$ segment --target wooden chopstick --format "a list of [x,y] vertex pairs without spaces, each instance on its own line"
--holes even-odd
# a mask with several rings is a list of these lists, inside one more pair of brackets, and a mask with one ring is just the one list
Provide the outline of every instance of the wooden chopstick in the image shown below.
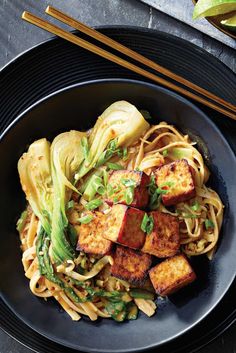
[[46,13],[64,23],[78,30],[112,48],[131,58],[160,73],[174,80],[198,93],[199,93],[208,98],[209,98],[217,103],[222,105],[235,112],[236,112],[236,106],[228,102],[199,86],[178,75],[154,62],[153,61],[134,51],[121,44],[101,33],[95,30],[67,15],[52,6],[48,6],[45,11]]
[[166,87],[171,89],[188,97],[197,101],[235,120],[236,120],[236,115],[221,107],[191,92],[149,72],[109,52],[76,36],[73,34],[64,30],[57,26],[39,17],[28,12],[24,11],[22,15],[22,18],[30,23],[35,25],[51,33],[56,35],[81,47],[104,58],[130,70]]

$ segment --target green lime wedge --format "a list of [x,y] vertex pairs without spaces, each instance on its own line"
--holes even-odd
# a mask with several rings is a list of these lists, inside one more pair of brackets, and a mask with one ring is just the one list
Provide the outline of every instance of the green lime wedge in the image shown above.
[[195,6],[193,14],[193,19],[199,18],[202,17],[214,16],[223,14],[236,10],[236,0],[198,0],[196,5]]
[[231,31],[232,31],[236,32],[236,13],[235,15],[225,20],[222,20],[221,23],[222,25]]

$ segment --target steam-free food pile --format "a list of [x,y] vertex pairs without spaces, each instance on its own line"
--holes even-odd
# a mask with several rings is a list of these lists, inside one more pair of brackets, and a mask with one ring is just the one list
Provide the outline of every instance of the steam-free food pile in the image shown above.
[[135,106],[125,101],[118,101],[109,106],[97,120],[93,128],[84,132],[74,130],[59,134],[51,143],[44,138],[33,142],[19,160],[18,167],[21,184],[27,200],[27,206],[17,223],[23,253],[22,260],[26,276],[30,281],[30,288],[34,295],[44,298],[54,297],[74,321],[86,314],[93,321],[99,317],[112,318],[119,322],[136,319],[140,310],[150,317],[156,310],[155,295],[167,296],[195,280],[196,276],[188,257],[205,254],[211,259],[215,251],[223,216],[223,206],[218,194],[206,185],[209,173],[201,155],[187,135],[183,135],[174,127],[162,121],[153,126],[143,117],[149,117],[147,112],[137,110]]

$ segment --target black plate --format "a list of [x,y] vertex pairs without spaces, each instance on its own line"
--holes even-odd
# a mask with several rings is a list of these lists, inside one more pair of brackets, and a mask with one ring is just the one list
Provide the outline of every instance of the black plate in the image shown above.
[[[4,105],[1,106],[2,111],[1,112],[1,116],[6,119],[5,121],[6,125],[11,119],[12,118],[17,115],[17,112],[19,112],[23,109],[29,105],[29,102],[32,103],[47,93],[55,91],[56,89],[60,87],[64,87],[69,84],[74,83],[74,80],[78,82],[79,81],[83,80],[83,74],[84,76],[87,72],[87,76],[88,76],[92,73],[87,71],[91,71],[93,72],[95,77],[98,76],[111,76],[118,76],[118,75],[123,77],[136,76],[132,74],[130,74],[116,67],[111,64],[106,64],[102,61],[95,59],[94,56],[86,54],[82,51],[78,51],[78,48],[74,53],[74,47],[70,46],[68,48],[68,44],[63,42],[59,40],[55,40],[50,42],[49,42],[40,47],[36,48],[30,52],[25,56],[26,58],[25,60],[21,60],[25,58],[23,57],[19,58],[16,63],[11,64],[11,65],[2,72],[2,81],[7,89],[9,90],[5,93],[5,91],[1,96],[2,100],[4,97],[5,99],[4,101],[3,99]],[[165,101],[166,97],[164,98],[163,99],[163,94],[159,94],[156,98],[156,96],[152,99],[148,101],[148,99],[145,100],[145,95],[141,94],[141,89],[136,91],[134,87],[131,94],[131,92],[130,91],[131,96],[135,103],[139,106],[144,106],[144,104],[147,109],[151,108],[149,109],[154,113],[157,109],[156,102],[162,103],[158,105],[158,108],[159,112],[163,111],[163,115],[162,115],[161,119],[166,118],[168,118],[168,114],[169,116],[169,120],[173,118],[173,119],[177,119],[177,125],[181,121],[178,119],[185,117],[186,120],[181,122],[181,123],[182,127],[187,126],[187,128],[191,128],[191,130],[195,130],[194,132],[204,137],[205,135],[206,142],[212,146],[214,142],[214,153],[212,148],[211,155],[216,159],[213,161],[213,165],[217,165],[221,172],[224,178],[225,182],[226,180],[230,176],[229,172],[227,175],[227,170],[226,165],[223,165],[224,162],[228,165],[229,160],[227,160],[226,156],[230,158],[232,158],[233,163],[235,163],[234,158],[229,149],[226,154],[223,154],[223,150],[224,148],[228,148],[226,144],[224,142],[221,147],[220,143],[223,141],[217,131],[215,137],[219,138],[217,139],[212,140],[213,136],[212,137],[211,132],[215,130],[214,129],[212,125],[210,133],[207,133],[207,126],[209,126],[209,124],[203,125],[205,126],[200,127],[199,123],[198,124],[199,126],[197,128],[194,123],[191,127],[191,123],[185,123],[188,121],[190,115],[191,117],[190,122],[194,120],[194,114],[184,115],[187,114],[187,109],[182,111],[181,117],[177,116],[176,114],[176,110],[171,110],[171,104],[167,104],[167,101]],[[132,336],[133,329],[135,331],[137,327],[135,326],[139,325],[138,322],[142,323],[144,319],[143,317],[131,326],[131,324],[125,324],[122,329],[121,326],[117,326],[115,331],[117,334],[120,330],[128,330],[131,335],[128,341],[124,342],[121,340],[119,340],[118,345],[119,343],[118,350],[119,352],[123,349],[132,349],[137,350],[138,348],[145,347],[152,345],[158,342],[157,341],[157,340],[153,341],[153,340],[150,341],[151,336],[150,338],[151,333],[155,334],[155,339],[157,335],[156,331],[152,332],[154,331],[152,327],[149,329],[148,325],[154,322],[158,325],[161,321],[161,320],[165,320],[166,316],[170,315],[170,317],[174,319],[171,321],[171,325],[169,325],[166,329],[168,333],[168,337],[170,338],[171,332],[173,329],[176,318],[179,324],[180,322],[179,332],[182,330],[184,325],[186,325],[186,322],[180,321],[186,319],[186,317],[178,318],[175,315],[175,313],[183,311],[183,307],[186,310],[189,308],[189,311],[187,319],[193,322],[194,319],[196,322],[196,317],[200,313],[200,317],[199,318],[206,314],[206,313],[203,308],[200,308],[197,315],[193,309],[194,306],[188,307],[188,303],[190,303],[189,301],[187,304],[187,309],[186,308],[186,303],[184,299],[182,303],[182,296],[180,295],[176,295],[174,300],[174,306],[172,302],[167,303],[166,308],[162,308],[163,304],[162,304],[159,315],[152,319],[149,319],[149,321],[145,321],[145,334],[143,338],[139,341],[138,342],[139,337],[143,337],[140,335],[135,336],[135,340],[129,340]],[[138,48],[136,49],[139,49],[145,53],[145,50],[148,52],[145,54],[151,56],[150,52],[155,52],[154,57],[157,53],[154,49],[154,44],[156,41],[156,46],[158,41],[159,41],[159,47],[158,45],[159,54],[161,54],[162,54],[161,58],[160,60],[160,55],[159,56],[160,61],[159,62],[160,64],[161,59],[164,60],[166,53],[163,49],[165,45],[172,49],[172,50],[169,55],[172,59],[173,61],[173,57],[178,56],[177,53],[179,50],[181,44],[186,43],[182,41],[180,41],[180,42],[172,37],[167,36],[164,34],[157,34],[151,31],[148,36],[144,33],[148,33],[146,32],[140,32],[136,30],[131,30],[133,29],[127,30],[123,29],[117,30],[114,29],[110,30],[104,30],[109,34],[116,38],[117,34],[121,40],[121,41],[128,42],[125,44],[130,44],[130,46],[132,46],[130,43],[130,37],[132,40],[133,44],[133,48],[135,48],[135,44]],[[225,252],[224,251],[227,246],[227,239],[230,243],[230,235],[229,237],[230,232],[228,233],[227,231],[227,236],[221,244],[219,251],[218,251],[216,260],[211,264],[209,270],[208,274],[210,274],[209,283],[206,278],[201,282],[204,286],[209,284],[211,286],[207,288],[212,288],[212,283],[215,282],[213,285],[215,289],[212,293],[208,292],[210,291],[202,288],[199,288],[199,286],[193,286],[191,290],[190,289],[186,292],[184,293],[188,293],[187,298],[189,294],[190,300],[197,300],[197,297],[193,298],[192,295],[192,290],[196,290],[196,291],[201,294],[199,295],[200,297],[203,292],[206,296],[203,301],[212,300],[213,298],[213,302],[217,302],[216,301],[214,297],[215,294],[219,300],[219,296],[216,294],[218,293],[219,295],[219,291],[221,291],[221,295],[223,293],[222,288],[225,283],[227,283],[226,288],[228,283],[229,285],[229,276],[232,279],[232,276],[231,277],[230,276],[230,271],[226,271],[228,275],[228,278],[227,276],[222,280],[220,279],[219,283],[216,283],[215,280],[218,279],[219,273],[222,272],[226,265],[227,264],[223,264],[220,262],[225,260],[228,258],[232,265],[233,263],[233,258],[231,262],[229,254],[230,255],[231,251],[227,251],[227,256],[221,256],[219,255],[221,251]],[[211,67],[212,71],[217,71],[218,74],[217,78],[223,78],[225,75],[226,85],[222,91],[222,97],[224,94],[226,99],[227,98],[233,102],[233,93],[236,86],[234,85],[235,83],[235,77],[231,75],[230,71],[229,71],[222,65],[213,59],[212,58],[213,63],[217,64],[216,65]],[[99,95],[96,90],[96,92],[92,98],[92,100],[94,103],[94,112],[92,113],[96,114],[97,113],[97,109],[101,111],[104,107],[104,105],[108,104],[112,94],[115,94],[115,90],[114,92],[109,91],[105,94],[103,96],[101,91],[99,89]],[[205,70],[207,75],[207,70],[205,66],[206,66],[208,61],[210,60],[211,56],[206,55],[205,59],[204,56],[200,51],[200,54],[197,50],[195,53],[190,44],[190,48],[188,48],[189,44],[186,44],[187,49],[188,47],[187,54],[188,52],[187,60],[185,68],[185,74],[187,77],[186,73],[186,69],[189,69],[187,64],[189,61],[192,54],[192,52],[194,52],[194,56],[200,57],[198,58],[201,62],[203,71]],[[29,142],[29,138],[31,139],[30,140],[35,138],[36,136],[45,135],[44,130],[45,132],[45,124],[43,128],[42,123],[42,122],[38,125],[38,130],[36,134],[30,133],[29,135],[29,131],[33,132],[36,126],[35,124],[31,124],[31,130],[24,131],[26,130],[24,129],[23,128],[22,133],[21,137],[24,135],[26,139],[25,141]],[[59,112],[58,115],[54,117],[53,129],[51,129],[50,134],[54,134],[59,130],[64,128],[65,127],[64,122],[58,119],[60,115],[59,116]],[[20,295],[22,295],[22,292],[20,291],[17,293],[16,291],[12,292],[11,290],[10,294],[10,298],[7,294],[7,300],[12,303],[11,304],[15,301],[14,305],[12,306],[17,305],[17,309],[21,309],[17,303],[17,302],[20,298]],[[87,334],[89,332],[88,328],[92,329],[92,333],[90,339],[92,336],[94,341],[93,331],[94,333],[94,325],[96,330],[98,326],[100,326],[99,331],[99,336],[102,329],[100,328],[108,326],[108,324],[98,323],[100,324],[91,324],[90,322],[86,322],[81,325],[86,325],[86,330]],[[24,146],[18,144],[18,140],[15,135],[13,140],[5,146],[8,148],[13,152],[14,155],[14,148],[16,151],[16,145],[19,154]],[[3,183],[6,183],[8,179],[10,182],[9,176],[11,175],[10,170],[10,168],[14,168],[14,164],[12,160],[8,160],[10,159],[8,157],[5,163],[6,168],[5,169],[9,171],[9,174],[5,176],[5,180],[2,180],[1,186],[2,185],[6,185]],[[43,67],[46,68],[51,65],[50,64],[52,59],[54,59],[53,66],[49,68],[55,67],[54,68],[54,72],[53,76],[51,70],[46,71],[47,75],[48,73],[47,80],[43,81],[45,82],[39,81],[44,79],[43,71]],[[222,188],[222,182],[223,181],[218,178],[218,185],[214,185],[220,190],[225,202],[227,203],[227,199],[224,186]],[[15,216],[15,214],[17,209],[17,205],[16,204],[14,208],[13,206],[12,212],[7,212],[2,219],[3,220],[4,218],[6,222],[11,220],[14,213]],[[7,289],[8,289],[13,280],[13,277],[9,280],[7,280],[5,275],[4,274],[4,278],[3,293],[5,289],[5,294],[7,293]],[[23,287],[24,288],[26,288],[27,284],[27,280],[23,280],[22,271],[23,270],[20,270],[21,278],[20,276],[14,279],[14,284],[16,287],[16,284],[22,281],[24,282]],[[36,58],[41,59],[40,64],[37,64],[31,66],[31,67],[27,65],[27,60],[31,60],[32,63],[32,54],[34,58],[35,57],[38,57]],[[47,311],[47,313],[49,312],[57,316],[58,318],[58,314],[55,309],[55,305],[51,305],[46,307]],[[82,345],[81,340],[84,336],[84,330],[83,333],[83,337],[80,337],[81,328],[77,331],[78,336],[76,336],[76,345],[79,340],[79,345],[78,343],[77,347],[81,347]],[[13,72],[15,75],[18,68],[18,73],[20,77],[22,74],[22,80],[17,82],[16,83],[13,79]],[[14,244],[15,240],[15,233],[13,236],[13,224],[12,226],[10,240],[11,241],[7,242],[7,247],[12,241]],[[4,207],[2,204],[2,209],[3,209],[8,206],[11,199],[10,194],[7,196],[9,196],[8,200],[4,200],[2,197],[2,201],[4,201]],[[4,265],[1,275],[11,267],[7,265],[11,262],[8,261],[5,266]],[[35,299],[28,299],[34,301],[36,306],[40,306],[40,308],[42,307],[42,303],[38,300],[34,298]],[[11,192],[9,193],[14,192],[14,196],[16,199],[17,193],[17,188],[13,187],[10,191]],[[1,246],[2,253],[9,254],[9,250],[4,248],[5,247]],[[67,113],[68,115],[68,110],[72,114],[76,112],[72,109],[72,105],[67,109]],[[207,261],[201,260],[200,259],[201,265],[201,266],[205,266],[207,265]],[[68,320],[68,319],[63,316],[65,315],[60,313],[59,317],[64,317],[63,321],[65,320],[69,325]],[[71,127],[76,123],[74,119],[73,123],[72,121],[70,126],[66,123],[66,128]],[[93,347],[96,347],[96,350],[98,350],[100,346],[93,341]],[[82,61],[87,55],[86,63],[89,67],[85,67],[85,63],[83,66],[83,61]],[[18,255],[18,261],[19,259],[20,255],[17,248],[14,247],[17,257]],[[70,62],[71,64],[72,65],[66,66],[62,64],[66,61],[64,60],[67,59],[67,61],[65,62]],[[140,49],[140,48],[139,44],[137,46],[138,40],[142,42],[142,46],[144,49]],[[31,311],[30,314],[31,325],[34,320]],[[233,166],[235,169],[235,164],[232,164],[232,166],[230,171],[234,176],[233,170]],[[148,49],[146,48],[148,47],[147,43],[151,43],[152,41],[152,45],[153,46]],[[91,96],[89,93],[88,97],[90,100],[89,106],[91,109]],[[231,195],[231,193],[229,193],[229,202],[231,202],[231,197],[232,199],[233,191]],[[45,114],[47,114],[47,111],[43,110],[43,115],[45,120]],[[148,336],[149,341],[147,344],[144,340]],[[229,184],[227,182],[227,188],[232,186],[230,181]],[[162,331],[157,330],[159,338]],[[119,97],[125,93],[124,91],[119,93]],[[110,327],[114,326],[114,322],[111,326],[109,322],[109,326],[108,329],[109,331]],[[52,119],[48,117],[48,125]],[[175,308],[177,303],[179,303],[180,307]],[[166,60],[167,64],[165,65],[168,66],[168,62],[170,65],[170,61]],[[215,80],[217,76],[212,76],[212,79]],[[48,63],[49,64],[45,66],[46,62],[45,62],[47,58]],[[25,316],[25,310],[23,310],[22,315]],[[139,94],[139,100],[135,102],[135,99],[137,99]],[[105,351],[104,346],[101,349],[101,351]],[[227,123],[230,127],[230,122],[226,120]],[[208,301],[207,305],[210,305],[209,308],[212,306]],[[182,50],[186,55],[186,49]],[[228,227],[229,223],[228,221],[225,226]],[[181,67],[179,62],[178,71]],[[97,102],[96,104],[98,104],[96,108],[95,107],[95,101]],[[111,348],[114,348],[114,342],[111,343],[113,343]],[[77,322],[76,327],[81,324]],[[109,94],[108,95],[109,97],[108,101],[106,94]],[[224,155],[226,157],[224,158],[219,158]],[[121,334],[119,334],[119,339],[122,339],[121,338]],[[103,345],[103,343],[100,336],[100,341]],[[219,269],[218,265],[223,267],[222,268]],[[53,107],[57,109],[58,105],[55,106]],[[68,116],[67,114],[66,117],[68,123]],[[220,148],[217,154],[217,148]],[[14,71],[13,69],[15,64],[15,72]],[[4,158],[5,152],[3,156],[2,157],[4,161]],[[191,326],[190,322],[187,327]],[[96,63],[97,65],[97,71],[95,70],[96,68]],[[235,128],[235,124],[231,126]],[[54,327],[56,323],[56,321],[55,320],[54,323]],[[112,350],[108,348],[108,352]],[[182,59],[182,66],[183,64],[183,57]],[[207,80],[206,76],[203,78]],[[168,106],[168,108],[166,111],[166,106]],[[133,42],[134,38],[135,39],[137,40]],[[56,121],[56,125],[58,126],[55,126],[55,120]],[[54,329],[53,327],[51,331],[55,330]],[[204,67],[203,63],[204,61],[205,65]],[[56,71],[57,75],[54,75]],[[7,98],[7,103],[9,104],[6,104],[6,100]],[[60,110],[61,114],[63,110]],[[232,207],[235,207],[235,205],[232,205]],[[231,208],[231,210],[235,209],[235,208]],[[233,230],[231,228],[231,234]],[[4,254],[0,255],[4,257]],[[235,265],[234,267],[232,266],[231,268],[235,268]],[[112,329],[112,332],[114,332],[114,329]],[[142,328],[140,332],[143,332]],[[123,342],[124,346],[121,346]],[[28,291],[26,294],[29,295]],[[92,61],[93,63],[95,65],[92,65]],[[219,82],[218,84],[217,88],[219,86]],[[31,123],[29,120],[27,122]],[[218,259],[220,259],[219,262],[218,261],[217,263]],[[185,312],[187,315],[187,310]],[[140,345],[136,346],[138,345],[136,344],[142,344]],[[123,33],[123,38],[122,35],[122,31]],[[11,115],[8,113],[11,112]],[[202,310],[202,313],[199,312]],[[54,56],[53,58],[50,56]],[[221,168],[219,168],[220,164]],[[8,231],[8,235],[9,237],[9,233]],[[233,273],[231,273],[231,275],[233,275]],[[186,296],[185,294],[185,298],[186,300]],[[34,321],[33,324],[34,325],[35,325]],[[111,65],[111,67],[108,66]],[[197,129],[200,128],[200,130]],[[216,154],[216,156],[213,155]],[[3,227],[0,228],[3,229]],[[223,281],[226,280],[226,282]],[[32,297],[31,294],[30,297]],[[164,334],[166,334],[165,331]],[[25,69],[27,68],[28,70]],[[38,83],[41,82],[40,84]],[[228,89],[231,88],[230,90]],[[149,92],[148,95],[149,97]],[[99,97],[99,102],[98,100]],[[41,308],[40,311],[41,313]],[[142,325],[141,328],[143,327]],[[172,335],[173,337],[173,332]],[[166,335],[164,338],[165,339]],[[32,67],[33,66],[33,70]]]

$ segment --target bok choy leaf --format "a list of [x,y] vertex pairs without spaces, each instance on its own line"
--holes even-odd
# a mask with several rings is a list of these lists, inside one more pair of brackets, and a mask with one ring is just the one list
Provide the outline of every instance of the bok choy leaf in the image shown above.
[[[89,146],[89,152],[86,158],[78,169],[74,179],[78,180],[95,167],[102,155],[104,158],[104,162],[106,162],[120,146],[124,147],[128,147],[135,141],[140,138],[147,129],[149,125],[135,106],[125,101],[118,101],[109,106],[98,119],[90,134],[88,142]],[[113,142],[112,146],[110,146],[111,142]]]
[[48,235],[50,235],[51,227],[51,223],[53,191],[51,174],[50,157],[50,143],[44,138],[40,139],[31,144],[27,152],[22,155],[18,162],[18,170],[23,191],[25,192],[28,201],[33,211],[41,222],[42,226]]

